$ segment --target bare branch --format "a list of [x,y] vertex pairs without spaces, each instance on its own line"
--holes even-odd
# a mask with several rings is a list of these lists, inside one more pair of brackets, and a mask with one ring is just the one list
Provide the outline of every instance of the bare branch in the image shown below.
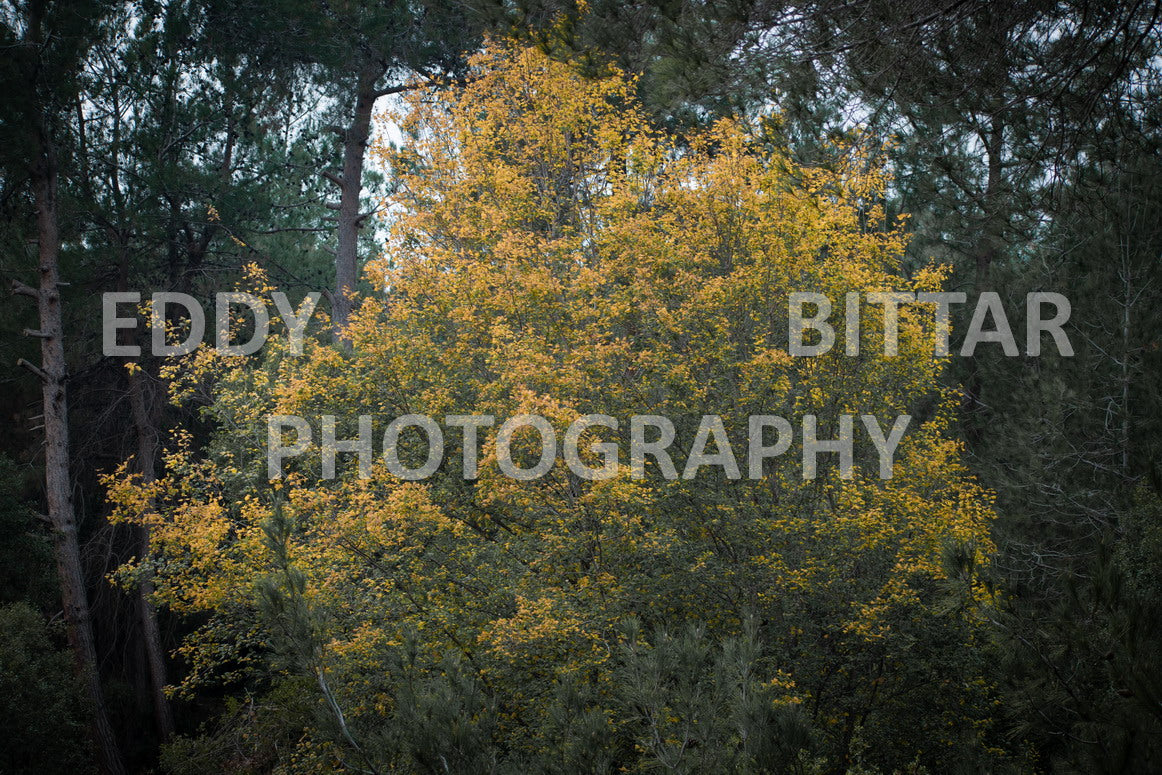
[[476,80],[476,75],[462,78],[446,80],[436,77],[429,77],[428,80],[398,85],[378,90],[373,93],[376,99],[388,95],[430,88],[436,88],[449,85],[462,86]]
[[49,382],[50,380],[48,375],[45,371],[26,360],[22,358],[17,360],[17,365],[26,368],[40,378],[43,382]]
[[17,280],[13,280],[11,291],[13,295],[23,295],[35,299],[39,298],[39,293],[33,288]]

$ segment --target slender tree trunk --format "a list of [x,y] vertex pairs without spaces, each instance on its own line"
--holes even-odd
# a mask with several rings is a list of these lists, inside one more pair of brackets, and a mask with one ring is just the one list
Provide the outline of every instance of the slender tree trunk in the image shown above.
[[[139,586],[139,614],[150,681],[150,691],[158,734],[163,741],[169,740],[175,732],[171,708],[165,693],[167,673],[156,609],[153,603],[154,589],[151,572],[141,579]],[[156,477],[156,424],[147,407],[145,377],[139,370],[128,374],[131,409],[137,437],[137,461],[144,484],[152,483]],[[151,550],[151,532],[148,524],[140,527],[141,557],[149,558]]]
[[[169,740],[175,731],[171,708],[164,689],[168,683],[164,651],[162,647],[156,608],[152,602],[154,591],[151,574],[146,574],[138,585],[138,611],[143,639],[143,650],[148,673],[150,697],[159,738],[163,741]],[[128,372],[128,395],[136,439],[136,462],[144,484],[155,482],[158,441],[158,419],[148,406],[146,377],[139,368]],[[118,245],[119,265],[117,288],[120,292],[128,291],[129,255],[126,233],[123,229],[112,235]],[[151,552],[151,533],[148,525],[142,525],[139,532],[140,556],[147,559]]]
[[[983,204],[981,242],[976,248],[973,285],[977,299],[982,292],[990,291],[991,268],[1004,247],[1005,218],[1003,190],[1004,181],[1003,174],[1004,121],[994,114],[985,141],[987,160],[987,177],[982,199]],[[968,359],[965,387],[967,394],[965,404],[965,434],[974,447],[983,440],[987,424],[988,407],[985,397],[985,381],[981,372],[981,355]]]
[[382,66],[368,65],[361,68],[358,80],[354,114],[351,124],[343,131],[343,162],[341,175],[328,177],[340,187],[340,198],[337,221],[336,278],[335,294],[332,303],[335,342],[346,342],[341,330],[348,324],[353,308],[352,294],[356,288],[358,263],[358,235],[365,217],[359,211],[363,167],[369,138],[372,115],[375,102],[381,94],[376,85],[385,70]]
[[987,161],[987,179],[983,198],[984,208],[983,216],[985,221],[982,244],[977,249],[974,284],[977,295],[991,289],[989,285],[992,265],[1004,246],[1004,213],[1002,209],[1004,130],[1004,121],[998,116],[994,116],[991,121],[986,147]]
[[63,338],[58,259],[60,243],[57,208],[57,171],[54,150],[45,128],[38,127],[38,155],[33,165],[32,178],[37,218],[39,287],[36,291],[39,310],[40,330],[32,333],[41,339],[42,363],[38,371],[42,381],[45,445],[46,488],[48,515],[52,528],[54,551],[69,642],[90,703],[90,728],[102,772],[108,775],[120,775],[125,772],[118,744],[108,717],[97,665],[96,651],[80,553],[71,489],[66,384],[67,377]]
[[1119,442],[1121,449],[1121,474],[1128,486],[1132,479],[1130,472],[1130,386],[1132,379],[1130,368],[1131,350],[1131,310],[1135,302],[1135,296],[1132,292],[1132,269],[1128,254],[1129,247],[1123,244],[1121,260],[1122,298],[1121,305],[1122,311],[1120,332],[1121,336],[1120,373],[1121,402],[1120,411],[1122,416]]

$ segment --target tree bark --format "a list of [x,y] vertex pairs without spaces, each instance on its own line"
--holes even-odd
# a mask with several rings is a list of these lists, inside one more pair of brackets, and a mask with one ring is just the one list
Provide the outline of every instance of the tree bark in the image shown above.
[[381,65],[366,65],[360,71],[357,83],[355,107],[352,122],[343,132],[343,162],[341,176],[329,178],[340,187],[340,198],[337,221],[338,242],[335,256],[336,282],[332,306],[335,342],[343,344],[348,343],[342,329],[348,324],[353,308],[353,295],[357,283],[359,231],[365,218],[359,211],[362,176],[374,105],[380,94],[375,85],[386,70]]
[[42,381],[46,495],[62,602],[70,646],[90,704],[90,730],[102,772],[106,775],[121,775],[125,772],[118,744],[108,717],[97,665],[96,650],[79,547],[76,522],[71,496],[68,419],[66,393],[67,375],[63,339],[59,270],[60,241],[57,208],[57,170],[54,149],[44,125],[37,128],[38,147],[32,170],[32,181],[37,219],[39,287],[37,292],[42,360],[40,375]]
[[[156,608],[153,603],[154,588],[151,574],[148,569],[138,584],[138,613],[143,639],[143,650],[148,673],[150,700],[153,707],[155,723],[159,737],[164,742],[172,738],[175,730],[170,704],[166,696],[167,674],[164,649],[162,648]],[[149,409],[146,378],[140,367],[127,373],[130,408],[136,439],[136,463],[145,485],[155,481],[158,443],[158,417]],[[129,290],[129,248],[127,242],[126,230],[121,228],[111,235],[118,247],[119,265],[117,289],[122,292]],[[144,525],[139,528],[140,556],[147,561],[151,553],[151,537],[149,525]],[[116,178],[112,189],[120,190]],[[133,339],[138,339],[134,328]]]
[[978,294],[991,289],[989,285],[992,265],[1004,247],[1005,212],[1003,208],[1003,173],[1004,121],[999,115],[993,115],[986,140],[987,172],[986,188],[983,194],[984,219],[983,244],[978,247],[975,264],[974,290]]
[[[165,693],[167,674],[164,649],[162,648],[156,608],[153,603],[154,590],[152,573],[147,570],[139,584],[139,615],[150,682],[150,688],[156,726],[161,741],[169,741],[175,731],[171,708]],[[145,378],[139,370],[128,374],[131,409],[137,437],[137,462],[144,484],[150,484],[156,480],[156,424],[147,407]],[[148,561],[151,551],[151,532],[148,525],[142,525],[140,531],[141,557]]]
[[[987,134],[983,138],[987,159],[987,178],[982,197],[982,219],[981,242],[975,247],[973,287],[977,300],[982,292],[990,291],[992,265],[1003,252],[1007,213],[1004,197],[1003,159],[1004,143],[1004,122],[998,113],[991,116]],[[964,430],[967,438],[974,447],[980,444],[988,426],[988,407],[985,397],[985,381],[981,372],[981,356],[968,359],[965,383],[966,399],[963,406],[965,421]]]

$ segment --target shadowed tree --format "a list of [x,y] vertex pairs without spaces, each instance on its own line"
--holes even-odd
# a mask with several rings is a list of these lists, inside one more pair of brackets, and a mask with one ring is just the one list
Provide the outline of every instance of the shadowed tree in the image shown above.
[[41,364],[22,363],[42,382],[45,490],[48,519],[51,525],[61,601],[75,663],[86,688],[91,734],[103,773],[114,775],[124,772],[120,750],[108,716],[100,679],[90,611],[80,553],[70,471],[68,403],[61,288],[60,145],[63,115],[72,106],[79,88],[77,73],[97,30],[100,3],[59,3],[32,1],[4,16],[3,45],[9,50],[0,73],[0,90],[5,96],[2,125],[6,187],[19,188],[29,200],[36,226],[29,236],[36,244],[35,285],[14,281],[13,292],[36,300],[40,328],[25,332],[41,341]]
[[359,252],[360,232],[374,212],[363,206],[364,172],[374,110],[381,97],[416,89],[437,87],[464,72],[464,55],[479,45],[483,19],[469,3],[413,2],[396,1],[372,4],[310,0],[269,0],[257,2],[209,4],[207,28],[211,43],[246,51],[275,78],[297,77],[312,85],[330,104],[325,122],[338,141],[317,161],[318,173],[338,189],[338,201],[327,205],[334,210],[335,278],[331,299],[336,342],[343,339],[341,333],[351,314],[361,263]]

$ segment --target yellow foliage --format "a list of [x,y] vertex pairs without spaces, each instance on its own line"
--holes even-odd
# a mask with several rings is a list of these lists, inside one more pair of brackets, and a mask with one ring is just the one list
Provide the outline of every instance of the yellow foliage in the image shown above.
[[[318,415],[375,415],[385,421],[404,414],[542,414],[562,433],[571,418],[594,411],[620,418],[622,450],[633,413],[673,417],[686,447],[701,414],[722,415],[728,428],[744,428],[750,414],[820,415],[821,437],[841,412],[894,417],[940,391],[930,315],[901,310],[899,356],[880,356],[881,316],[863,315],[864,355],[791,358],[786,351],[787,295],[801,289],[840,299],[849,291],[939,291],[946,272],[933,266],[906,280],[899,271],[907,235],[883,216],[884,169],[857,152],[835,169],[798,169],[785,154],[759,146],[741,123],[725,121],[683,148],[652,130],[633,100],[633,82],[621,76],[590,80],[532,50],[497,47],[474,57],[476,80],[438,97],[416,91],[392,117],[409,137],[403,148],[374,147],[373,157],[400,182],[385,208],[391,218],[389,243],[367,271],[378,292],[363,300],[350,325],[351,354],[315,343],[296,361],[274,340],[261,365],[200,350],[173,374],[178,398],[206,389],[222,433],[208,458],[176,444],[163,481],[147,488],[122,475],[111,480],[119,515],[153,525],[158,597],[181,611],[225,611],[254,606],[255,584],[275,571],[264,529],[278,503],[291,524],[289,557],[306,576],[309,608],[325,613],[324,656],[357,672],[413,631],[433,654],[459,649],[488,681],[516,688],[512,726],[541,714],[548,696],[529,689],[558,674],[589,670],[608,677],[616,623],[632,616],[651,623],[698,621],[720,636],[737,632],[746,610],[812,621],[826,611],[822,637],[888,638],[899,618],[934,615],[930,584],[944,579],[941,550],[950,543],[971,545],[982,562],[989,550],[990,498],[970,479],[947,429],[948,402],[942,399],[925,425],[911,429],[897,451],[894,479],[880,481],[870,444],[856,460],[861,475],[845,483],[831,470],[815,482],[801,479],[796,442],[761,481],[728,481],[710,470],[690,481],[636,480],[579,481],[558,464],[546,478],[527,483],[506,478],[496,468],[494,428],[483,432],[480,477],[462,481],[452,433],[442,471],[428,482],[401,483],[378,464],[371,480],[319,481],[317,445],[282,483],[265,479],[265,416],[301,414],[318,430]],[[762,677],[796,703],[803,680],[789,667]],[[371,696],[351,714],[383,712]],[[797,645],[803,627],[785,636]]]

